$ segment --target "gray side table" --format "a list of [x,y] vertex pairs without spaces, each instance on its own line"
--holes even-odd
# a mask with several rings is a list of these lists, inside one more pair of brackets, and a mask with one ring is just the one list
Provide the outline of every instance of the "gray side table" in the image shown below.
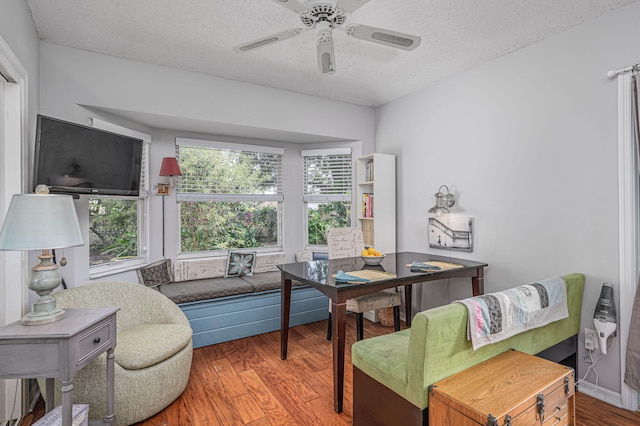
[[114,350],[116,346],[116,313],[120,308],[99,308],[97,309],[67,309],[65,318],[56,322],[35,326],[25,326],[19,321],[0,327],[0,378],[7,379],[46,378],[46,391],[45,400],[47,413],[53,408],[54,394],[54,379],[59,377],[62,387],[62,412],[63,426],[72,426],[72,396],[75,375],[78,371],[105,351],[107,355],[106,370],[107,386],[106,416],[103,423],[115,424],[114,401]]

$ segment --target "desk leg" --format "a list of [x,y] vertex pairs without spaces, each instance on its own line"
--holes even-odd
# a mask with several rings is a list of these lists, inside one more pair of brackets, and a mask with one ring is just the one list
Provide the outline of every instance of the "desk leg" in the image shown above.
[[405,286],[404,285],[405,295],[405,309],[406,323],[407,327],[410,327],[412,318],[411,316],[412,304],[412,285],[410,284]]
[[106,415],[104,421],[106,424],[115,425],[114,399],[114,359],[115,357],[114,352],[114,348],[110,348],[107,352],[106,361],[106,375],[107,379],[106,400]]
[[477,275],[474,277],[472,277],[472,287],[473,297],[477,296],[485,294],[484,293],[484,268],[480,266],[477,270]]
[[45,413],[51,411],[54,407],[54,400],[55,378],[46,378],[45,383],[46,388],[45,393]]
[[333,368],[334,390],[334,409],[336,413],[341,413],[343,408],[344,378],[345,344],[346,312],[346,303],[337,304],[332,300],[332,309],[331,313],[332,325]]
[[288,342],[288,337],[290,314],[291,292],[292,286],[292,282],[290,278],[286,278],[283,271],[281,279],[281,359],[284,360],[287,358]]
[[72,402],[73,398],[74,378],[73,378],[62,379],[61,382],[62,404],[61,411],[62,409],[62,426],[72,426],[72,412],[73,406]]

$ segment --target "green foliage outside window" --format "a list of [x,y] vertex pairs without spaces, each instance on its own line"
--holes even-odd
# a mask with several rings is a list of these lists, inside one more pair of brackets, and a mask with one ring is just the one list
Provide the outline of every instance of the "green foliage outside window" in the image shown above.
[[192,252],[227,249],[265,247],[277,246],[277,202],[182,202],[181,207],[181,252]]
[[351,203],[345,202],[331,202],[329,203],[313,204],[309,202],[308,209],[308,243],[311,245],[327,245],[326,236],[327,229],[332,228],[350,227],[350,209]]
[[104,197],[89,198],[90,229],[90,266],[94,266],[125,258],[138,256],[138,242],[137,219],[138,199],[120,199]]
[[[193,194],[204,199],[201,201],[184,201],[180,203],[180,227],[181,253],[243,248],[278,247],[279,201],[258,201],[260,197],[279,194],[281,182],[280,168],[274,166],[279,160],[275,154],[189,147],[180,146],[180,164],[182,172],[179,192],[186,195]],[[219,195],[244,196],[248,201],[231,201],[215,199]]]

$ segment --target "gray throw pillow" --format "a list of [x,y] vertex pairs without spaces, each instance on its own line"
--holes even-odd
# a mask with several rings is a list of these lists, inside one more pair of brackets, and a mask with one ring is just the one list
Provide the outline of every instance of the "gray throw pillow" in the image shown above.
[[163,259],[163,260],[153,263],[145,267],[138,269],[136,272],[140,283],[148,287],[155,287],[173,282],[173,277],[171,267],[171,259]]

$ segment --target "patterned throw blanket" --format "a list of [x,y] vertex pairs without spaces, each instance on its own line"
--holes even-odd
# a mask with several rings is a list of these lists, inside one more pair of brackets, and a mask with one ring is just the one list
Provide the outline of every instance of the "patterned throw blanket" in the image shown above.
[[486,345],[506,339],[516,334],[554,322],[568,317],[566,286],[563,278],[551,278],[537,283],[533,283],[502,291],[457,301],[467,306],[469,319],[468,328],[468,337],[472,342],[474,350]]

